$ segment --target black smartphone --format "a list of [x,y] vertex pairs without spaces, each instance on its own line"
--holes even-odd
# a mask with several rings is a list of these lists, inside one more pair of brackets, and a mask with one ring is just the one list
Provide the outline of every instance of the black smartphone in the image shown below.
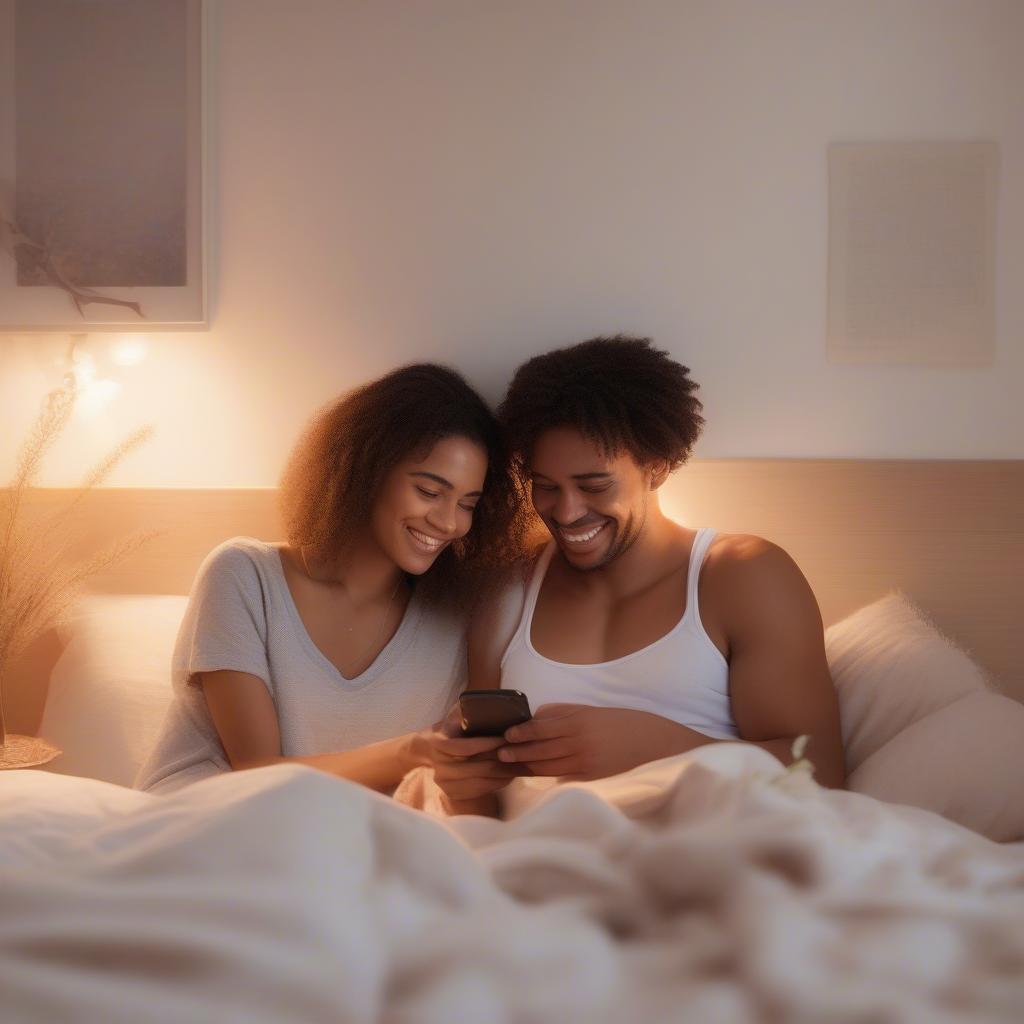
[[510,689],[465,690],[460,697],[461,723],[464,737],[501,736],[508,728],[529,720],[532,716],[527,698],[521,691]]

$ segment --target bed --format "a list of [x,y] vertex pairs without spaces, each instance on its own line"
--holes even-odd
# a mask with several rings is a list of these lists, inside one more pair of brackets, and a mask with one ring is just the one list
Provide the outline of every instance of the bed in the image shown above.
[[424,790],[406,806],[304,767],[280,766],[215,778],[165,798],[126,789],[168,697],[163,670],[191,576],[207,549],[231,535],[278,536],[272,491],[107,491],[96,494],[87,533],[166,525],[165,535],[102,579],[68,624],[54,653],[46,708],[23,699],[15,711],[67,750],[49,769],[0,776],[0,979],[5,1021],[662,1021],[919,1021],[1020,1019],[1024,1000],[1024,682],[1018,652],[1024,582],[1024,463],[728,462],[696,462],[674,477],[663,496],[668,510],[686,521],[768,536],[794,554],[820,599],[841,698],[854,793],[821,791],[801,763],[787,770],[762,750],[719,744],[599,782],[556,787],[531,781],[509,796],[506,821],[438,819]]

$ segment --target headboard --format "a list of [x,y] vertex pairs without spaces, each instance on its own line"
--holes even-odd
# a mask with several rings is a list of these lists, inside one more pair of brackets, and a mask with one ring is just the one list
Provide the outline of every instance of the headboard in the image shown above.
[[[761,535],[783,546],[799,564],[816,592],[826,626],[892,589],[902,589],[951,637],[967,649],[988,669],[1006,692],[1024,701],[1024,670],[1019,652],[1024,619],[1024,461],[698,460],[678,471],[662,489],[662,505],[668,513],[686,524]],[[140,529],[158,529],[163,533],[93,582],[96,591],[132,593],[186,593],[202,557],[223,539],[242,534],[277,540],[281,535],[274,490],[101,489],[88,496],[82,506],[80,525],[95,540]],[[39,491],[34,504],[50,505],[68,492]]]

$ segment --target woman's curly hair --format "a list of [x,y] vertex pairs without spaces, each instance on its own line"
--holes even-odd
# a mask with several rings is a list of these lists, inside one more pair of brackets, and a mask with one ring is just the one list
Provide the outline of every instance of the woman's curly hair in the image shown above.
[[462,437],[482,445],[489,460],[485,485],[466,536],[448,545],[425,574],[409,578],[430,601],[464,607],[472,603],[503,568],[521,560],[528,517],[523,490],[515,474],[496,419],[479,395],[452,368],[425,363],[405,366],[345,394],[315,415],[291,454],[280,482],[280,507],[288,541],[293,547],[307,546],[330,558],[342,551],[347,539],[369,524],[373,504],[389,471],[416,451],[426,455],[436,442],[447,437]]
[[689,376],[689,370],[652,345],[651,339],[619,335],[612,337],[599,337],[534,357],[519,367],[497,412],[519,476],[525,481],[532,448],[541,434],[552,427],[572,426],[611,455],[626,451],[639,463],[665,462],[671,472],[687,460],[703,428],[702,405],[694,394],[699,387]]

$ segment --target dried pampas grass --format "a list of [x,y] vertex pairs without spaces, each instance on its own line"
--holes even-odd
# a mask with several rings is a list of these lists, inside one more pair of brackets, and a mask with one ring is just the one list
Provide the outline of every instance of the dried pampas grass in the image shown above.
[[153,431],[149,427],[136,431],[99,462],[70,493],[68,501],[57,510],[26,523],[26,507],[44,457],[68,425],[77,393],[73,379],[68,377],[63,386],[50,392],[20,451],[13,480],[7,490],[0,493],[0,762],[10,760],[3,714],[3,683],[6,667],[40,635],[57,624],[88,578],[121,560],[156,535],[155,531],[139,533],[114,542],[85,558],[72,555],[73,515],[92,489],[100,485],[126,456],[148,439]]

